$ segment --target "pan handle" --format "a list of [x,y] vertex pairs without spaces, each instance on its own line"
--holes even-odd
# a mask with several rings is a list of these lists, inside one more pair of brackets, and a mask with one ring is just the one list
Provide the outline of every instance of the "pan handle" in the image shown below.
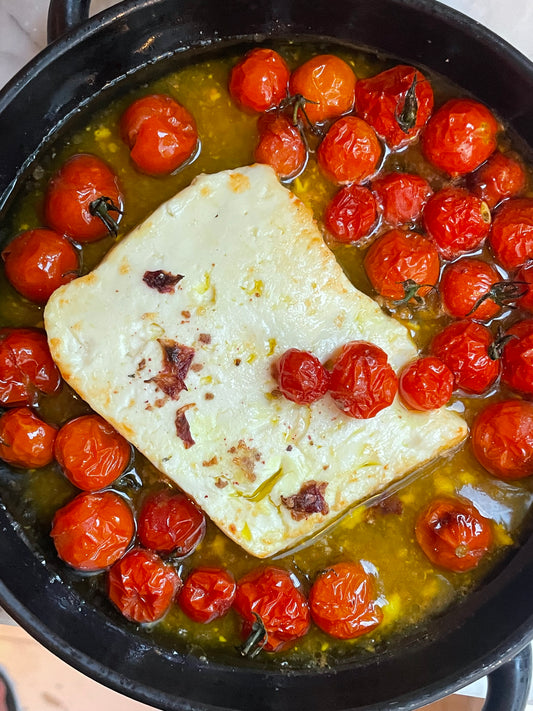
[[76,27],[89,17],[90,0],[50,0],[47,25],[47,39],[49,44],[57,39],[66,32]]
[[529,643],[512,659],[495,670],[487,676],[488,683],[487,696],[482,711],[524,711],[527,704],[532,672],[532,656],[531,647]]

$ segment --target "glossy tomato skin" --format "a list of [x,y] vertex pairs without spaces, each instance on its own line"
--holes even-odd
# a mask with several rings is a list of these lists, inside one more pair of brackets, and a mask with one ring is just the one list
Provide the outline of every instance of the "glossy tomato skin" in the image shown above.
[[44,467],[52,462],[54,457],[53,450],[57,429],[42,420],[28,407],[21,407],[8,410],[0,418],[0,458],[9,464],[13,466],[29,469]]
[[513,198],[506,201],[496,210],[489,237],[489,244],[498,263],[508,270],[512,270],[525,264],[528,260],[533,259],[533,198]]
[[517,305],[521,308],[529,312],[533,313],[533,262],[529,262],[520,268],[516,275],[516,282],[522,285],[524,292],[523,296],[516,301]]
[[218,568],[200,567],[193,570],[187,578],[179,595],[178,600],[181,609],[194,621],[206,624],[225,615],[231,607],[235,598],[236,586],[234,578],[228,571]]
[[[98,216],[91,214],[90,205],[99,198],[108,197],[116,207],[122,208],[123,200],[117,177],[111,169],[103,160],[92,154],[76,154],[66,161],[60,169],[50,180],[45,197],[44,211],[47,225],[60,234],[65,235],[80,243],[86,243],[98,240],[109,234],[108,228]],[[120,218],[120,213],[112,213],[116,223]]]
[[517,322],[507,330],[505,335],[511,338],[505,342],[502,357],[502,381],[511,388],[518,392],[529,396],[533,395],[533,319],[530,318]]
[[431,287],[437,284],[439,278],[440,264],[438,253],[432,242],[424,236],[414,232],[407,232],[397,229],[393,229],[382,235],[372,243],[364,258],[364,267],[367,275],[374,289],[381,295],[388,299],[401,300],[406,297],[406,290],[403,285],[405,281],[410,281],[418,285],[417,296],[424,296],[430,291]]
[[470,177],[468,184],[470,191],[486,203],[493,210],[502,200],[520,195],[526,187],[526,174],[521,159],[513,153],[503,153],[496,150]]
[[167,175],[172,173],[189,160],[194,153],[198,143],[198,132],[194,118],[189,111],[170,96],[163,94],[152,94],[141,98],[133,102],[122,115],[120,121],[120,129],[123,140],[130,147],[130,157],[138,169],[150,175]]
[[95,493],[82,492],[65,506],[56,511],[53,521],[51,533],[58,554],[61,559],[75,569],[90,572],[106,569],[118,560],[125,552],[131,543],[135,530],[135,522],[131,508],[125,499],[114,492],[109,490]]
[[[503,279],[495,268],[483,260],[472,257],[465,257],[447,265],[444,269],[441,278],[439,288],[443,306],[446,312],[452,316],[460,319],[464,318],[487,321],[494,317],[500,312],[501,308],[492,298],[485,298],[493,286]],[[476,306],[481,298],[485,299]]]
[[471,438],[474,455],[481,465],[495,477],[505,480],[513,480],[527,477],[533,475],[533,402],[513,399],[495,402],[488,405],[475,419],[472,427]]
[[311,404],[324,396],[328,389],[329,383],[329,374],[317,357],[306,351],[293,348],[284,352],[280,358],[277,365],[278,375],[278,387],[282,394],[288,399],[299,404]]
[[450,187],[442,189],[430,197],[424,209],[423,217],[426,230],[433,240],[442,256],[447,259],[452,259],[477,248],[487,236],[489,232],[491,220],[490,210],[486,204],[463,188]]
[[116,430],[99,415],[89,414],[71,420],[61,427],[57,436],[54,449],[56,458],[66,477],[77,487],[86,491],[96,491],[112,484],[126,470],[132,455],[131,446]]
[[138,518],[138,536],[141,543],[144,547],[160,552],[168,553],[172,552],[179,556],[189,555],[201,542],[205,534],[206,524],[204,514],[190,499],[180,492],[166,489],[148,495],[143,502]]
[[424,553],[435,566],[456,572],[464,572],[475,568],[491,547],[493,540],[492,528],[489,520],[482,516],[472,504],[459,499],[451,498],[439,498],[431,502],[418,518],[415,528],[416,538]]
[[374,175],[378,168],[382,154],[382,148],[375,132],[367,122],[355,116],[345,116],[333,123],[320,144],[317,151],[317,158],[320,169],[327,178],[337,184],[362,183]]
[[335,55],[323,54],[314,56],[292,72],[289,84],[289,91],[292,96],[300,95],[309,101],[305,106],[305,112],[311,122],[321,122],[339,117],[353,109],[355,95],[356,77],[351,67],[343,60]]
[[377,215],[376,202],[373,194],[368,188],[354,184],[344,186],[338,191],[326,207],[324,218],[325,226],[337,241],[346,243],[355,242],[363,238],[369,234],[377,221]]
[[399,394],[404,405],[410,409],[420,411],[427,411],[439,408],[447,404],[452,395],[454,387],[454,376],[452,372],[444,362],[433,356],[425,356],[417,359],[407,364],[399,374]]
[[9,281],[16,290],[28,299],[38,304],[44,304],[50,296],[58,287],[71,281],[79,275],[79,258],[77,249],[67,238],[51,230],[43,228],[25,231],[13,239],[2,252],[6,275]]
[[361,563],[348,561],[335,564],[323,571],[316,577],[309,594],[309,602],[313,621],[327,634],[338,639],[352,639],[368,633],[377,627],[383,619],[383,613],[378,601],[375,576],[366,572]]
[[432,114],[422,134],[422,151],[427,160],[433,165],[453,177],[465,175],[475,170],[493,153],[497,146],[496,136],[499,128],[498,123],[489,109],[477,101],[466,98],[450,99]]
[[295,583],[288,571],[273,565],[253,570],[238,581],[233,607],[243,620],[242,634],[244,638],[248,637],[256,620],[255,614],[259,616],[267,632],[267,640],[263,647],[265,651],[274,652],[283,650],[293,641],[306,635],[310,627],[311,620],[309,608],[305,595]]
[[431,354],[442,360],[454,374],[455,380],[455,389],[460,389],[468,393],[479,394],[486,392],[496,381],[500,372],[500,360],[491,358],[489,350],[493,344],[492,332],[485,325],[466,319],[453,322],[447,326],[434,337],[430,347]]
[[260,113],[278,106],[287,94],[290,71],[284,59],[276,51],[265,48],[254,48],[231,69],[229,84],[229,91],[232,98],[241,108],[254,112]]
[[256,162],[270,165],[281,179],[287,180],[296,177],[305,167],[307,156],[307,151],[299,130],[286,116],[273,113],[262,114],[258,121],[259,140],[255,149],[254,158]]
[[39,329],[15,328],[0,329],[0,403],[4,406],[12,406],[24,404],[33,405],[38,398],[38,393],[53,394],[60,388],[61,382],[60,373],[51,356],[45,333]]
[[372,181],[372,189],[384,221],[394,228],[404,224],[412,224],[418,221],[426,203],[433,192],[428,182],[423,178],[415,174],[400,172],[391,172],[378,177]]
[[363,341],[353,341],[344,345],[334,361],[330,382],[330,393],[336,404],[344,413],[354,418],[365,419],[373,417],[380,411],[391,404],[397,392],[398,386],[397,376],[388,361],[387,354],[380,348],[374,344]]
[[125,618],[133,622],[140,623],[147,623],[154,622],[162,618],[170,607],[182,584],[181,578],[173,566],[164,562],[157,554],[136,547],[128,552],[109,569],[107,582],[109,598]]
[[[355,94],[355,105],[356,113],[367,121],[392,149],[397,149],[412,141],[417,137],[429,118],[433,108],[433,91],[430,83],[421,72],[408,65],[398,65],[374,76],[357,82]],[[408,93],[415,81],[416,106],[413,112],[411,125],[406,131],[401,128],[401,117],[404,110]]]

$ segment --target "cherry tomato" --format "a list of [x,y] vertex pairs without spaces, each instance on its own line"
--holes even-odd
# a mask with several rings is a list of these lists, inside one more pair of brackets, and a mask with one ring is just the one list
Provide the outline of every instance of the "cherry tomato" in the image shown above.
[[331,566],[317,576],[310,590],[309,597],[312,618],[316,625],[332,637],[340,639],[352,639],[370,632],[380,624],[383,618],[383,613],[378,601],[375,576],[367,572],[360,562],[342,562]]
[[424,553],[434,565],[456,572],[464,572],[476,567],[492,545],[493,537],[490,521],[481,515],[477,509],[471,504],[455,498],[437,498],[425,509],[416,522],[415,531],[417,540]]
[[381,158],[382,150],[380,143],[372,127],[366,121],[354,116],[347,116],[337,120],[329,129],[317,150],[317,158],[319,166],[326,177],[336,183],[340,184],[351,183],[363,183],[375,173]]
[[154,622],[162,618],[168,610],[181,586],[181,578],[173,566],[164,562],[157,554],[138,548],[131,550],[113,565],[109,571],[107,581],[109,598],[117,608],[128,620],[138,623],[147,623]]
[[501,309],[500,304],[492,298],[492,295],[497,296],[497,290],[493,289],[494,285],[501,282],[501,276],[490,264],[474,257],[465,257],[447,265],[443,271],[440,283],[440,292],[443,306],[447,313],[456,318],[464,318],[488,321],[499,313]]
[[353,341],[344,345],[334,362],[330,380],[330,393],[337,406],[348,415],[355,418],[366,419],[373,417],[380,411],[391,404],[397,392],[398,384],[396,375],[388,361],[387,354],[380,348],[374,344],[362,341]]
[[270,165],[281,179],[289,179],[294,177],[302,171],[305,165],[307,156],[306,147],[299,130],[285,116],[270,113],[262,115],[258,120],[259,140],[254,156],[256,162]]
[[277,365],[278,373],[278,386],[282,394],[288,399],[299,404],[310,404],[321,398],[327,392],[329,384],[329,373],[320,362],[317,357],[308,352],[292,348],[283,353]]
[[426,230],[433,240],[442,256],[447,259],[452,259],[477,248],[489,233],[491,218],[490,210],[486,204],[463,188],[449,187],[441,190],[430,197],[424,209],[423,217]]
[[[60,234],[66,235],[79,243],[87,243],[101,239],[115,229],[120,217],[119,211],[122,207],[122,196],[116,176],[106,163],[96,156],[89,154],[77,154],[68,159],[50,181],[46,192],[44,209],[47,225]],[[96,202],[105,198],[116,208],[109,208],[109,203],[104,203],[104,211],[107,216],[112,211],[115,227],[111,227],[97,214],[93,214]]]
[[356,242],[369,234],[376,222],[377,218],[376,202],[373,194],[367,187],[351,184],[340,189],[326,207],[324,218],[325,226],[338,242]]
[[444,362],[433,356],[427,356],[416,359],[405,366],[399,374],[399,394],[404,404],[410,409],[424,411],[436,409],[445,405],[451,398],[454,386],[454,376],[452,372]]
[[512,480],[524,478],[533,474],[533,403],[521,400],[506,400],[493,403],[487,406],[475,419],[472,427],[471,438],[474,455],[481,465],[494,476],[506,480]]
[[122,115],[120,121],[120,129],[123,140],[129,146],[131,158],[139,170],[150,175],[165,175],[174,172],[192,156],[198,143],[198,135],[195,120],[188,110],[168,95],[160,94],[153,94],[141,98],[133,102]]
[[7,406],[26,404],[32,404],[36,402],[38,393],[52,394],[59,389],[61,382],[60,374],[51,356],[45,333],[37,329],[17,328],[5,328],[0,330],[0,401],[2,405]]
[[71,420],[61,427],[57,436],[54,450],[55,456],[65,475],[71,483],[83,490],[94,491],[110,485],[124,472],[131,458],[131,446],[114,428],[98,415],[92,414],[81,416]]
[[440,268],[438,252],[430,240],[415,232],[405,232],[396,228],[385,233],[372,243],[364,258],[364,268],[373,287],[377,292],[386,298],[400,301],[408,297],[410,288],[416,288],[416,297],[424,297],[438,281]]
[[35,303],[44,304],[55,289],[79,276],[79,258],[77,250],[68,239],[51,230],[45,229],[34,229],[22,233],[13,239],[2,252],[1,256],[4,262],[7,279],[18,292]]
[[229,83],[229,92],[234,101],[242,108],[257,112],[263,112],[278,106],[287,94],[290,71],[284,59],[276,51],[266,48],[254,48],[232,68]]
[[500,361],[495,354],[491,358],[491,348],[494,342],[491,331],[485,325],[469,320],[454,321],[436,335],[431,344],[431,353],[442,360],[454,374],[455,380],[455,389],[461,389],[468,393],[481,394],[493,385],[498,377],[500,370]]
[[236,590],[236,584],[233,577],[228,571],[218,568],[201,567],[194,569],[187,578],[178,598],[179,605],[186,614],[193,620],[204,624],[223,616],[228,612],[234,601]]
[[289,88],[291,96],[300,95],[306,99],[305,112],[311,122],[320,122],[336,118],[348,112],[353,108],[355,96],[356,77],[351,67],[343,60],[335,55],[323,54],[311,58],[292,72],[289,84]]
[[533,261],[520,268],[516,276],[516,282],[519,287],[521,287],[524,293],[517,301],[516,305],[529,312],[533,312]]
[[527,395],[533,395],[533,319],[527,319],[516,323],[507,330],[505,335],[510,338],[504,344],[502,357],[502,381],[514,390]]
[[416,138],[430,116],[433,108],[433,92],[430,83],[421,72],[411,66],[398,65],[372,77],[357,81],[355,103],[357,114],[364,118],[386,142],[390,148],[396,149],[402,147]]
[[60,558],[74,568],[85,571],[97,571],[109,567],[123,555],[129,546],[135,531],[135,524],[131,508],[124,498],[111,490],[95,493],[81,493],[66,505],[57,511],[53,520],[51,535]]
[[493,153],[497,145],[496,137],[499,126],[491,111],[482,104],[474,100],[466,98],[450,99],[431,116],[422,135],[422,150],[425,157],[431,164],[454,177],[467,174],[479,167]]
[[504,199],[517,196],[523,191],[526,185],[526,175],[524,167],[520,159],[512,153],[503,153],[496,151],[469,177],[468,186],[472,193],[484,201],[492,210]]
[[305,636],[310,626],[310,612],[306,598],[294,581],[289,572],[274,566],[270,566],[253,570],[238,581],[233,607],[243,619],[242,633],[244,637],[249,639],[254,625],[257,621],[257,614],[267,635],[258,643],[264,650],[272,652],[279,651],[287,647],[291,641]]
[[48,424],[35,415],[32,410],[26,407],[22,407],[9,410],[0,417],[0,458],[13,466],[31,469],[43,467],[51,463],[53,459],[53,451],[54,443],[57,432],[56,428]]
[[204,514],[190,499],[180,492],[166,489],[147,496],[141,508],[138,520],[138,537],[143,546],[161,552],[174,552],[180,556],[188,555],[198,546],[204,537],[206,526]]
[[489,243],[497,261],[506,269],[511,270],[524,265],[529,259],[533,259],[533,198],[513,198],[504,202],[496,211],[489,237]]
[[414,223],[418,220],[428,199],[432,194],[432,190],[428,182],[420,176],[414,174],[399,172],[393,172],[382,175],[372,181],[372,189],[385,222],[394,227],[404,224]]

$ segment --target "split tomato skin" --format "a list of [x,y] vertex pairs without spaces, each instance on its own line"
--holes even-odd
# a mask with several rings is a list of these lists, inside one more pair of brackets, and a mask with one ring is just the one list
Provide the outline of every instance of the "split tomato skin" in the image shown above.
[[346,243],[356,242],[369,234],[377,221],[376,201],[373,194],[367,187],[352,184],[345,186],[338,191],[326,207],[324,218],[324,224],[336,241]]
[[142,504],[138,518],[138,539],[144,547],[163,553],[173,553],[181,557],[188,555],[196,549],[205,535],[206,523],[204,514],[190,499],[180,492],[169,489],[165,489],[148,495]]
[[355,183],[359,184],[364,182],[376,173],[382,156],[382,148],[374,129],[363,119],[351,115],[342,117],[332,124],[319,146],[317,152],[318,165],[325,176],[334,183],[339,184]]
[[439,288],[444,309],[451,316],[461,319],[466,318],[481,321],[488,321],[494,317],[501,311],[501,307],[491,298],[486,298],[494,285],[500,282],[502,278],[495,268],[485,261],[472,257],[465,257],[447,265],[444,269],[441,278]]
[[505,335],[509,338],[503,347],[502,360],[502,381],[512,389],[524,395],[529,396],[533,395],[533,319],[526,319],[516,323],[507,330]]
[[372,189],[384,221],[392,227],[396,227],[406,224],[412,224],[418,221],[427,202],[433,192],[428,182],[423,178],[415,174],[400,172],[391,172],[378,177],[372,181]]
[[526,188],[526,175],[524,167],[520,159],[512,153],[504,153],[496,151],[469,177],[468,186],[471,192],[485,202],[492,211],[499,203],[505,199],[518,196]]
[[283,353],[277,364],[278,378],[277,376],[279,390],[288,399],[298,404],[311,404],[325,395],[329,386],[329,374],[317,357],[306,351],[293,348]]
[[288,180],[297,176],[305,167],[307,156],[307,150],[299,130],[286,116],[269,113],[265,113],[258,120],[259,141],[255,149],[254,158],[256,162],[270,165],[281,179]]
[[508,270],[512,270],[525,265],[528,260],[533,259],[533,198],[513,198],[506,201],[496,210],[488,240],[493,253],[498,263]]
[[236,584],[232,575],[226,570],[219,568],[200,567],[193,570],[187,578],[179,595],[178,600],[181,609],[194,621],[206,624],[225,615],[232,606],[236,591]]
[[21,407],[8,410],[0,418],[0,458],[12,466],[29,469],[35,469],[43,467],[51,463],[54,457],[54,443],[58,429],[41,420],[29,407]]
[[399,394],[404,405],[409,409],[420,411],[427,411],[437,409],[447,404],[452,395],[454,386],[454,376],[452,372],[444,362],[433,356],[426,356],[415,360],[406,365],[399,374]]
[[290,71],[284,59],[274,50],[266,48],[254,48],[249,52],[232,68],[229,81],[229,93],[238,106],[248,111],[260,113],[276,107],[286,97],[290,75]]

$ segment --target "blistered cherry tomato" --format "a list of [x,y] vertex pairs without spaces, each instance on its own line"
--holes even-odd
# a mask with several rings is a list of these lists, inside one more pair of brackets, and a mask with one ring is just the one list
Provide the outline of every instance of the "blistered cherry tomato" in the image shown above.
[[138,537],[143,546],[161,552],[174,552],[179,556],[185,556],[192,552],[200,543],[204,537],[206,526],[204,514],[192,501],[183,494],[169,489],[160,491],[147,496],[141,508],[138,519]]
[[464,572],[476,567],[492,545],[493,537],[490,521],[481,515],[472,504],[455,498],[439,498],[432,502],[416,521],[415,531],[417,540],[424,553],[434,565],[456,572]]
[[462,320],[451,323],[435,336],[431,344],[431,353],[442,360],[454,374],[455,382],[455,389],[460,389],[470,393],[481,394],[493,385],[499,375],[501,363],[497,355],[492,353],[492,347],[494,343],[491,331],[485,325],[469,320]]
[[398,385],[397,376],[388,361],[387,354],[380,348],[374,344],[363,341],[353,341],[344,345],[334,362],[330,380],[330,393],[336,404],[343,412],[355,418],[366,419],[373,417],[380,411],[391,404],[397,392]]
[[506,480],[511,480],[525,478],[533,474],[533,403],[521,400],[506,400],[493,403],[487,406],[475,419],[472,427],[471,438],[474,455],[481,465],[494,476]]
[[98,415],[92,414],[81,416],[71,420],[61,427],[55,442],[55,456],[65,475],[74,485],[83,490],[93,491],[106,487],[116,480],[125,470],[131,458],[131,446],[111,425]]
[[168,95],[160,94],[153,94],[141,98],[133,102],[122,115],[120,121],[120,130],[123,139],[130,149],[131,158],[139,170],[151,175],[164,175],[172,173],[190,159],[196,148],[198,141],[198,135],[195,120],[188,110]]
[[352,639],[370,632],[380,624],[383,618],[383,612],[378,602],[375,576],[367,572],[360,562],[343,562],[332,565],[322,572],[316,577],[309,594],[309,602],[314,623],[332,637],[340,639]]
[[317,158],[319,167],[327,178],[338,184],[353,183],[362,183],[376,172],[382,153],[382,148],[374,130],[366,121],[354,116],[346,116],[337,120],[330,128],[317,149]]
[[150,623],[161,619],[168,610],[182,583],[179,575],[173,566],[164,562],[157,554],[136,547],[127,553],[110,568],[107,581],[109,598],[123,615],[129,620],[137,623]]
[[533,319],[527,319],[516,323],[505,332],[506,339],[502,356],[502,381],[514,390],[527,395],[533,395]]
[[451,259],[477,248],[489,233],[491,218],[490,210],[486,204],[463,188],[449,187],[441,190],[430,197],[424,209],[423,218],[426,229],[444,258]]
[[234,578],[228,571],[218,568],[201,567],[193,570],[186,580],[178,598],[181,609],[193,620],[204,624],[225,615],[231,607],[235,598],[236,586]]
[[15,328],[0,329],[0,402],[5,406],[10,406],[24,404],[34,404],[37,399],[39,393],[52,394],[59,389],[61,382],[60,373],[51,356],[45,333],[37,329]]
[[66,235],[78,242],[85,243],[99,240],[115,230],[94,212],[97,202],[105,199],[103,206],[104,214],[111,216],[115,226],[119,219],[123,201],[117,177],[104,161],[92,154],[77,154],[68,159],[50,181],[46,192],[44,209],[47,225],[57,232]]
[[9,281],[18,292],[35,303],[44,304],[56,288],[71,281],[79,275],[79,261],[78,252],[71,242],[65,237],[49,229],[36,229],[23,232],[13,239],[2,252],[2,256],[5,266],[6,275]]
[[466,98],[450,99],[431,116],[422,135],[422,152],[431,164],[454,177],[466,174],[476,169],[493,153],[497,145],[496,137],[498,130],[498,123],[489,109],[477,101]]
[[376,202],[373,194],[367,187],[351,184],[340,189],[326,207],[324,218],[325,226],[338,242],[354,242],[368,235],[376,222],[377,217]]
[[484,201],[492,209],[504,199],[517,196],[524,190],[526,183],[526,175],[524,167],[520,159],[512,153],[503,153],[496,151],[469,177],[468,186],[472,193]]
[[489,243],[497,261],[507,269],[514,269],[525,264],[529,259],[533,259],[533,198],[513,198],[506,201],[496,210],[489,237]]
[[305,166],[307,154],[306,148],[299,130],[286,116],[268,113],[261,116],[258,120],[259,141],[256,147],[254,157],[256,162],[270,165],[281,179],[289,179],[295,177]]
[[523,292],[523,295],[517,300],[516,305],[529,312],[533,312],[533,261],[520,268],[516,275],[516,282]]
[[408,299],[410,291],[414,291],[413,296],[424,297],[438,281],[440,266],[438,253],[435,247],[429,239],[415,232],[405,232],[396,228],[385,233],[372,243],[365,256],[364,267],[368,277],[374,289],[385,298],[396,300]]
[[35,415],[32,410],[26,407],[22,407],[9,410],[0,417],[0,458],[13,466],[31,469],[43,467],[52,462],[54,456],[53,451],[54,443],[57,432],[56,428],[48,424]]
[[293,348],[284,352],[277,364],[279,390],[288,399],[299,404],[310,404],[321,398],[327,392],[329,384],[329,374],[317,357],[306,351]]
[[243,619],[242,633],[244,638],[250,638],[254,624],[258,624],[257,615],[266,634],[258,643],[265,651],[274,652],[286,648],[292,641],[302,637],[308,632],[311,620],[308,603],[303,593],[293,580],[288,571],[274,566],[269,566],[251,571],[238,581],[233,607]]
[[65,506],[56,511],[53,521],[51,535],[60,558],[74,568],[85,571],[101,570],[110,566],[124,554],[130,544],[135,531],[135,524],[131,508],[124,498],[111,490],[95,493],[81,493]]
[[444,362],[433,356],[425,356],[417,359],[407,364],[399,374],[399,394],[404,404],[410,409],[424,411],[436,409],[445,405],[451,398],[454,386],[454,376],[452,372]]
[[242,108],[248,109],[254,112],[263,112],[275,107],[286,97],[287,93],[290,71],[284,59],[276,51],[266,48],[254,48],[232,68],[229,83],[229,92],[234,101]]
[[356,112],[369,123],[391,148],[396,149],[405,145],[417,137],[430,116],[433,108],[433,92],[430,83],[421,72],[410,66],[398,65],[372,77],[357,81],[355,104]]
[[472,257],[465,257],[447,265],[443,271],[440,283],[440,292],[443,306],[447,313],[456,318],[466,318],[484,321],[488,321],[499,313],[501,309],[499,303],[492,298],[493,294],[497,299],[498,289],[494,290],[494,285],[501,283],[502,278],[495,268],[486,262]]
[[335,55],[324,54],[313,57],[294,70],[291,75],[289,85],[290,94],[294,96],[299,94],[309,101],[305,105],[305,112],[311,122],[320,122],[338,117],[348,112],[353,108],[355,95],[356,77],[351,67],[343,60]]
[[378,177],[372,181],[372,189],[385,222],[394,227],[404,224],[414,223],[418,220],[428,199],[432,195],[432,190],[428,182],[420,176],[411,173],[393,172]]

